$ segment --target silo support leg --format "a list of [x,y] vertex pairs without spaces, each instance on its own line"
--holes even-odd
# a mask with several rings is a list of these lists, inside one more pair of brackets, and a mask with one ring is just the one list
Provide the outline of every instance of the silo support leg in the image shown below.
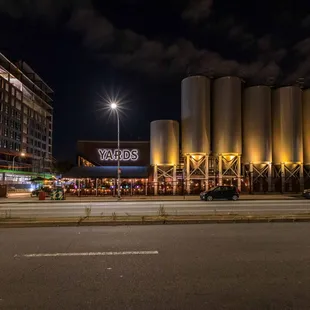
[[268,165],[268,192],[272,192],[273,188],[272,187],[272,165],[270,162]]
[[223,164],[222,160],[223,160],[221,155],[220,154],[218,161],[218,171],[219,169],[218,182],[220,186],[222,186],[223,170],[222,168]]
[[208,190],[209,186],[209,159],[208,155],[206,155],[205,160],[205,190]]
[[300,181],[300,191],[303,192],[304,190],[304,167],[302,163],[300,166],[300,175],[299,173]]
[[186,189],[188,196],[190,193],[190,155],[186,155]]
[[284,193],[285,191],[285,164],[283,163],[281,163],[281,192]]
[[158,172],[157,165],[155,165],[154,168],[154,178],[153,182],[154,186],[154,195],[157,196],[158,194]]
[[241,156],[238,156],[238,173],[237,171],[238,175],[238,190],[241,191]]
[[176,165],[174,165],[173,170],[173,195],[176,195],[177,183],[177,176],[176,169]]
[[253,192],[253,189],[254,185],[253,187],[254,177],[253,179],[254,170],[253,163],[250,163],[249,168],[249,180],[250,194],[254,193]]

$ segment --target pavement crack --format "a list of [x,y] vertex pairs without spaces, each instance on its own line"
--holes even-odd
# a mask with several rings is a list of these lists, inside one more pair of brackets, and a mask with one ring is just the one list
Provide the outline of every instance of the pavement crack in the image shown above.
[[36,271],[42,267],[43,267],[43,264],[40,264],[40,265],[34,268],[29,272],[32,273]]

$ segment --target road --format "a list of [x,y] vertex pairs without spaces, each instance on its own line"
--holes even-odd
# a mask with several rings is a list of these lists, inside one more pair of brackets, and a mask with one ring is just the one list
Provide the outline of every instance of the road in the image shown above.
[[107,309],[111,310],[128,309],[142,310],[159,309],[179,310],[186,309],[247,309],[254,310],[269,309],[278,310],[289,309],[308,310],[310,303],[310,226],[306,223],[271,223],[267,224],[180,225],[154,226],[90,227],[0,229],[0,242],[1,246],[0,259],[0,309]]
[[56,201],[54,202],[46,201],[42,203],[18,203],[0,204],[0,218],[10,217],[15,218],[40,218],[71,217],[83,217],[87,215],[94,216],[110,216],[114,214],[118,216],[144,216],[156,216],[160,211],[170,215],[198,215],[221,214],[263,215],[266,214],[284,215],[293,214],[310,214],[310,200],[241,200],[236,202],[230,201],[216,201],[211,202],[197,201],[152,201],[132,202],[128,201],[114,202],[66,202]]

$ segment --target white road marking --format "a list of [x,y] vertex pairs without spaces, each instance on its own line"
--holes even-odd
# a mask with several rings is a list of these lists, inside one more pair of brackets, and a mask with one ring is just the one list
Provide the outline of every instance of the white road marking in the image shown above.
[[[41,257],[53,257],[74,256],[107,256],[128,255],[156,255],[160,253],[157,251],[122,251],[120,252],[92,252],[72,253],[48,253],[28,254],[24,254],[20,256],[30,258]],[[16,258],[19,255],[15,255]]]

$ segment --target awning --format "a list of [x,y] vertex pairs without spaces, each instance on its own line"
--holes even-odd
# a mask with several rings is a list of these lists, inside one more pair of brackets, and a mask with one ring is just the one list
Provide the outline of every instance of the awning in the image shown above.
[[[63,178],[117,178],[117,166],[97,166],[95,167],[74,167],[68,172],[63,175]],[[148,167],[142,166],[125,166],[120,168],[121,172],[121,178],[148,178]]]

